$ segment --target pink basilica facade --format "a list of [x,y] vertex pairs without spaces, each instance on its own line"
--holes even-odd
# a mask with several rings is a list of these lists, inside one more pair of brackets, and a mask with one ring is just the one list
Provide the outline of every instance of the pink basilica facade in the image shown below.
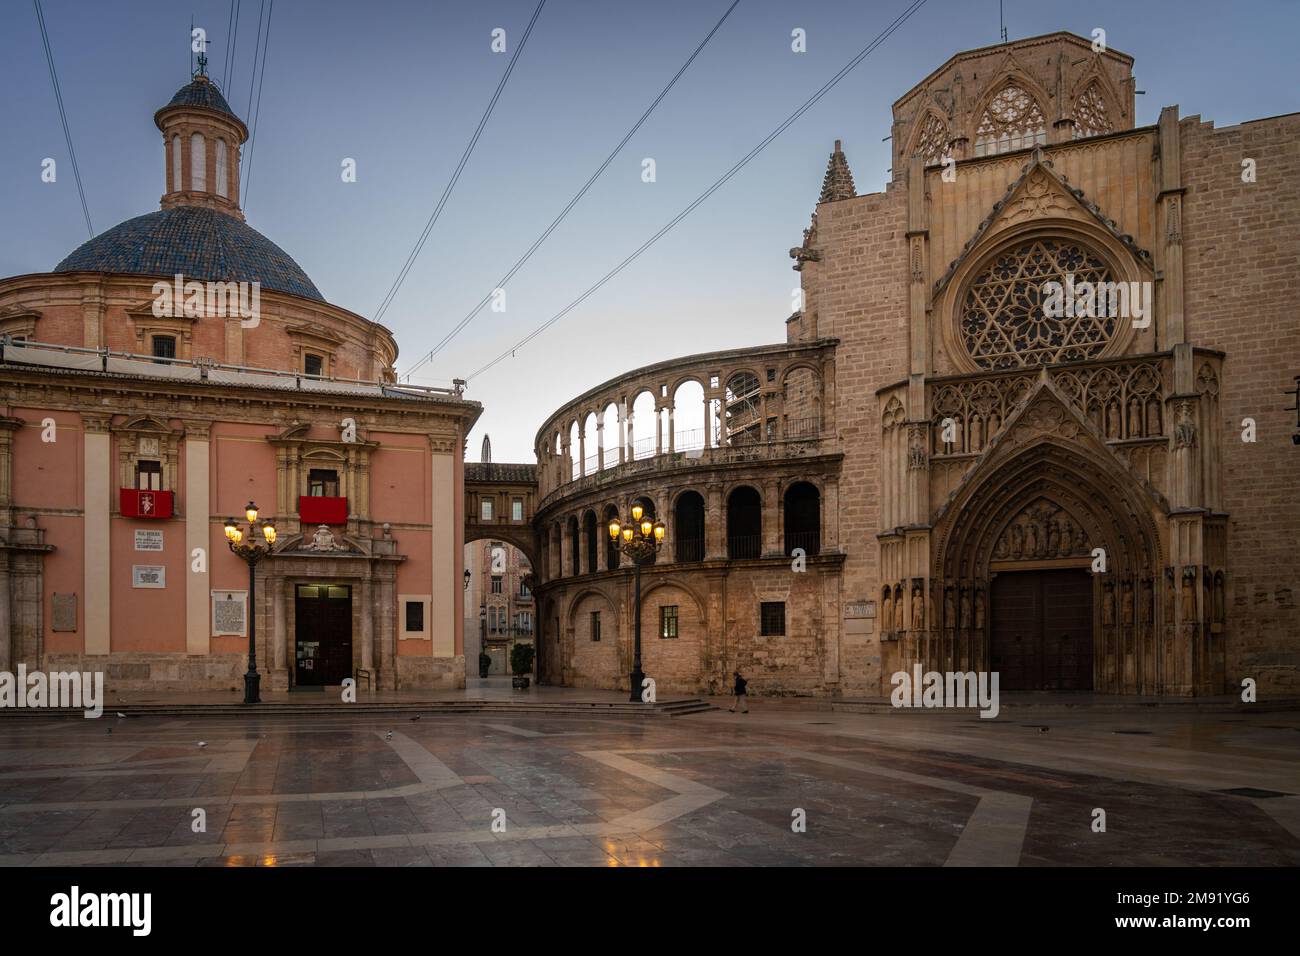
[[[165,150],[166,187],[159,211],[127,221],[88,241],[50,272],[0,279],[0,669],[104,671],[110,691],[147,688],[228,690],[242,686],[252,618],[263,689],[324,687],[352,678],[379,689],[464,686],[461,560],[464,533],[462,449],[481,408],[459,391],[395,385],[396,344],[389,329],[328,303],[288,254],[245,224],[239,205],[239,152],[248,132],[212,82],[200,74],[154,116]],[[251,603],[248,566],[228,548],[223,525],[251,501],[278,531],[272,555],[257,564]]]

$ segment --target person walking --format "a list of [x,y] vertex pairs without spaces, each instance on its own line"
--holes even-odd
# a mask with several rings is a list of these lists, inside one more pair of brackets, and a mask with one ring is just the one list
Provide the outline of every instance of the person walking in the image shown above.
[[735,697],[735,701],[729,711],[735,713],[738,705],[741,709],[741,713],[747,713],[748,709],[746,699],[747,695],[746,692],[747,682],[737,670],[734,675],[735,679],[733,691]]

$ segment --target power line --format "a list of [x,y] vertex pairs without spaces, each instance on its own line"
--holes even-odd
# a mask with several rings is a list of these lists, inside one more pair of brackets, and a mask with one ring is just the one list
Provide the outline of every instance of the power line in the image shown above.
[[421,359],[411,367],[406,374],[407,381],[420,368],[431,360],[461,331],[477,316],[492,298],[497,288],[502,288],[515,275],[567,216],[607,168],[671,90],[716,33],[741,0],[734,0],[729,7],[636,122],[559,214],[488,294]]
[[262,31],[263,15],[265,12],[265,0],[261,0],[254,57],[254,64],[255,68],[250,76],[250,89],[248,101],[248,106],[245,115],[251,117],[253,105],[253,90],[257,72],[256,68],[262,37]]
[[34,0],[44,50],[47,61],[56,101],[78,191],[85,221],[90,237],[95,236],[81,178],[62,96],[51,46],[49,40],[40,0]]
[[[235,7],[233,32],[228,33],[230,41],[226,68],[223,72],[223,82],[228,90],[232,87],[234,81],[233,77],[237,59],[236,55],[238,30],[242,4],[242,0],[238,0]],[[253,68],[256,69],[256,63]]]
[[[267,13],[265,35],[261,43],[262,61],[257,84],[256,107],[252,108],[252,98],[250,86],[250,108],[254,109],[252,120],[252,130],[247,152],[244,154],[245,166],[241,190],[241,204],[246,210],[248,205],[248,193],[251,186],[252,159],[258,122],[267,55],[269,51],[269,35],[275,0],[271,0]],[[257,65],[255,61],[253,70],[257,72]]]
[[[230,56],[230,44],[228,44],[226,53],[223,58],[223,67],[221,81],[221,88],[225,90]],[[226,36],[230,38],[232,30],[236,0],[230,0],[230,4],[228,18],[228,24]]]
[[644,243],[569,304],[510,348],[468,377],[469,381],[489,370],[527,344],[570,312],[607,283],[658,241],[728,181],[818,101],[920,8],[927,0],[912,0],[909,6],[889,26],[816,92],[716,181]]
[[540,0],[479,123],[424,229],[390,289],[374,316],[372,320],[378,323],[394,299],[413,265],[457,182],[523,50],[546,1]]

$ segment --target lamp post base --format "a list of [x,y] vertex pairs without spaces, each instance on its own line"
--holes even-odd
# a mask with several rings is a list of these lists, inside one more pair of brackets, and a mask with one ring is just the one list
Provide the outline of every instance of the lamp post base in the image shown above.
[[250,671],[244,675],[245,689],[244,704],[253,704],[260,703],[260,675],[254,671]]
[[630,702],[641,702],[642,698],[642,684],[645,677],[644,673],[638,668],[630,673]]

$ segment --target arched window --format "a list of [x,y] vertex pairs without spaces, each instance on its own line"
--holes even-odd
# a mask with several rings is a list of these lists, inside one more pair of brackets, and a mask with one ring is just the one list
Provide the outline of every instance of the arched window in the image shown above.
[[227,146],[225,139],[219,138],[216,143],[215,156],[215,193],[222,198],[228,197],[228,169]]
[[[653,501],[647,497],[640,497],[634,500],[633,504],[639,504],[643,509],[643,521],[648,518],[653,523],[657,518],[656,508]],[[640,562],[644,566],[656,563],[657,559],[657,553],[655,553]]]
[[1076,101],[1074,112],[1074,139],[1110,133],[1113,128],[1109,117],[1105,99],[1102,95],[1097,82],[1093,80]]
[[675,505],[672,532],[674,543],[674,557],[677,562],[697,562],[703,560],[705,552],[705,503],[701,495],[694,491],[687,491],[680,495]]
[[207,187],[206,180],[206,164],[205,143],[203,135],[196,132],[191,137],[191,189],[195,191],[206,191]]
[[727,499],[727,534],[728,556],[731,560],[760,558],[762,550],[762,502],[758,491],[751,487],[743,486],[733,490]]
[[[1086,308],[1066,307],[1064,302],[1052,303],[1050,282],[1068,290],[1067,275],[1077,290],[1082,283],[1109,283],[1114,277],[1102,257],[1072,239],[1034,238],[999,252],[974,274],[961,301],[959,328],[963,344],[976,363],[985,368],[1000,369],[1082,360],[1099,356],[1115,334],[1122,309],[1099,293],[1090,316]],[[1128,288],[1123,282],[1107,288]]]
[[738,372],[727,381],[725,391],[725,414],[728,443],[734,445],[762,441],[761,412],[761,388],[757,377],[751,372]]
[[975,156],[992,155],[1046,143],[1046,128],[1044,118],[1036,100],[1020,86],[1010,83],[1003,87],[993,98],[986,109],[976,130]]
[[183,188],[182,183],[182,145],[180,135],[173,135],[171,142],[171,191],[179,191]]
[[927,165],[942,162],[947,153],[948,137],[947,128],[939,118],[932,112],[927,112],[916,141],[915,155],[922,157]]
[[796,548],[802,548],[807,556],[817,555],[820,550],[820,496],[817,488],[809,482],[797,482],[788,488],[784,496],[784,549],[787,556]]

